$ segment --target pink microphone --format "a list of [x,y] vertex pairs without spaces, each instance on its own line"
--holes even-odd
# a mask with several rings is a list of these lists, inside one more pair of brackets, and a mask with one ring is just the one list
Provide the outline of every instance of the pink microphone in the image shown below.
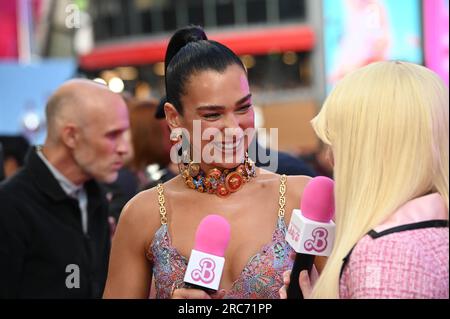
[[334,200],[334,181],[327,177],[321,175],[310,180],[306,186],[303,192],[300,208],[303,216],[309,219],[317,222],[328,223],[333,218],[335,209]]
[[224,257],[226,249],[228,245],[230,237],[230,224],[224,217],[217,215],[207,215],[200,223],[197,229],[195,240],[195,245],[192,251],[184,278],[184,282],[190,284],[196,288],[207,290],[217,291],[219,287],[225,261]]
[[288,299],[303,298],[298,282],[298,278],[301,271],[306,269],[309,273],[312,268],[314,260],[314,256],[329,256],[331,252],[334,240],[335,226],[332,220],[334,213],[334,181],[328,177],[320,176],[311,179],[305,187],[302,197],[300,206],[300,210],[294,208],[291,218],[290,224],[286,236],[286,240],[297,253],[293,268],[291,274],[290,284],[287,291]]

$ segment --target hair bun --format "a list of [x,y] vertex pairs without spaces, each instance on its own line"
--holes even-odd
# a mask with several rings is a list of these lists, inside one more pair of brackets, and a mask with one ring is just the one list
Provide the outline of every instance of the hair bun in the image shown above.
[[165,69],[167,70],[168,65],[172,59],[180,50],[182,48],[186,45],[191,42],[195,42],[203,40],[208,40],[208,39],[203,29],[199,26],[187,26],[176,31],[170,40],[167,49],[165,57]]

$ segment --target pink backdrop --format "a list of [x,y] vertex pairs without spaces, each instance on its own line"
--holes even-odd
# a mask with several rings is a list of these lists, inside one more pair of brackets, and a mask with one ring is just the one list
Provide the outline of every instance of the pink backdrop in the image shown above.
[[425,47],[425,65],[440,75],[448,86],[449,80],[449,11],[448,0],[424,0],[424,25]]

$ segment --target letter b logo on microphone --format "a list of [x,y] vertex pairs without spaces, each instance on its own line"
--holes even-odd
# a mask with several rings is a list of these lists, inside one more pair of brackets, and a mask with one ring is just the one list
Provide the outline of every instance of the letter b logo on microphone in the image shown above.
[[217,256],[199,251],[193,249],[191,254],[187,268],[185,274],[184,281],[191,284],[210,289],[217,290],[219,286],[225,260],[223,257]]
[[326,223],[311,220],[303,216],[300,210],[294,209],[290,220],[289,230],[286,235],[286,240],[297,253],[322,256],[329,256],[333,247],[335,232],[335,226],[333,220]]
[[328,236],[328,230],[322,227],[318,227],[312,231],[312,236],[313,238],[305,241],[304,246],[305,250],[309,252],[313,251],[320,252],[324,251],[327,248],[328,244],[327,240]]
[[204,258],[200,260],[199,265],[200,269],[194,269],[191,274],[191,278],[196,281],[200,281],[206,284],[210,283],[214,280],[215,276],[215,275],[214,271],[216,267],[215,261],[210,258]]

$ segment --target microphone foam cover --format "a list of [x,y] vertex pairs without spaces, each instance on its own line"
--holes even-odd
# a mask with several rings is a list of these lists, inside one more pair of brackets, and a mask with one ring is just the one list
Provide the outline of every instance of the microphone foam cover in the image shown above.
[[230,225],[228,221],[223,217],[218,215],[208,215],[201,221],[197,229],[195,239],[195,245],[194,249],[205,253],[217,256],[224,257],[225,251],[228,245],[230,237]]
[[305,187],[302,195],[300,208],[303,216],[311,220],[324,223],[328,223],[333,218],[335,210],[334,199],[334,181],[327,177],[323,176],[319,176],[311,179]]

